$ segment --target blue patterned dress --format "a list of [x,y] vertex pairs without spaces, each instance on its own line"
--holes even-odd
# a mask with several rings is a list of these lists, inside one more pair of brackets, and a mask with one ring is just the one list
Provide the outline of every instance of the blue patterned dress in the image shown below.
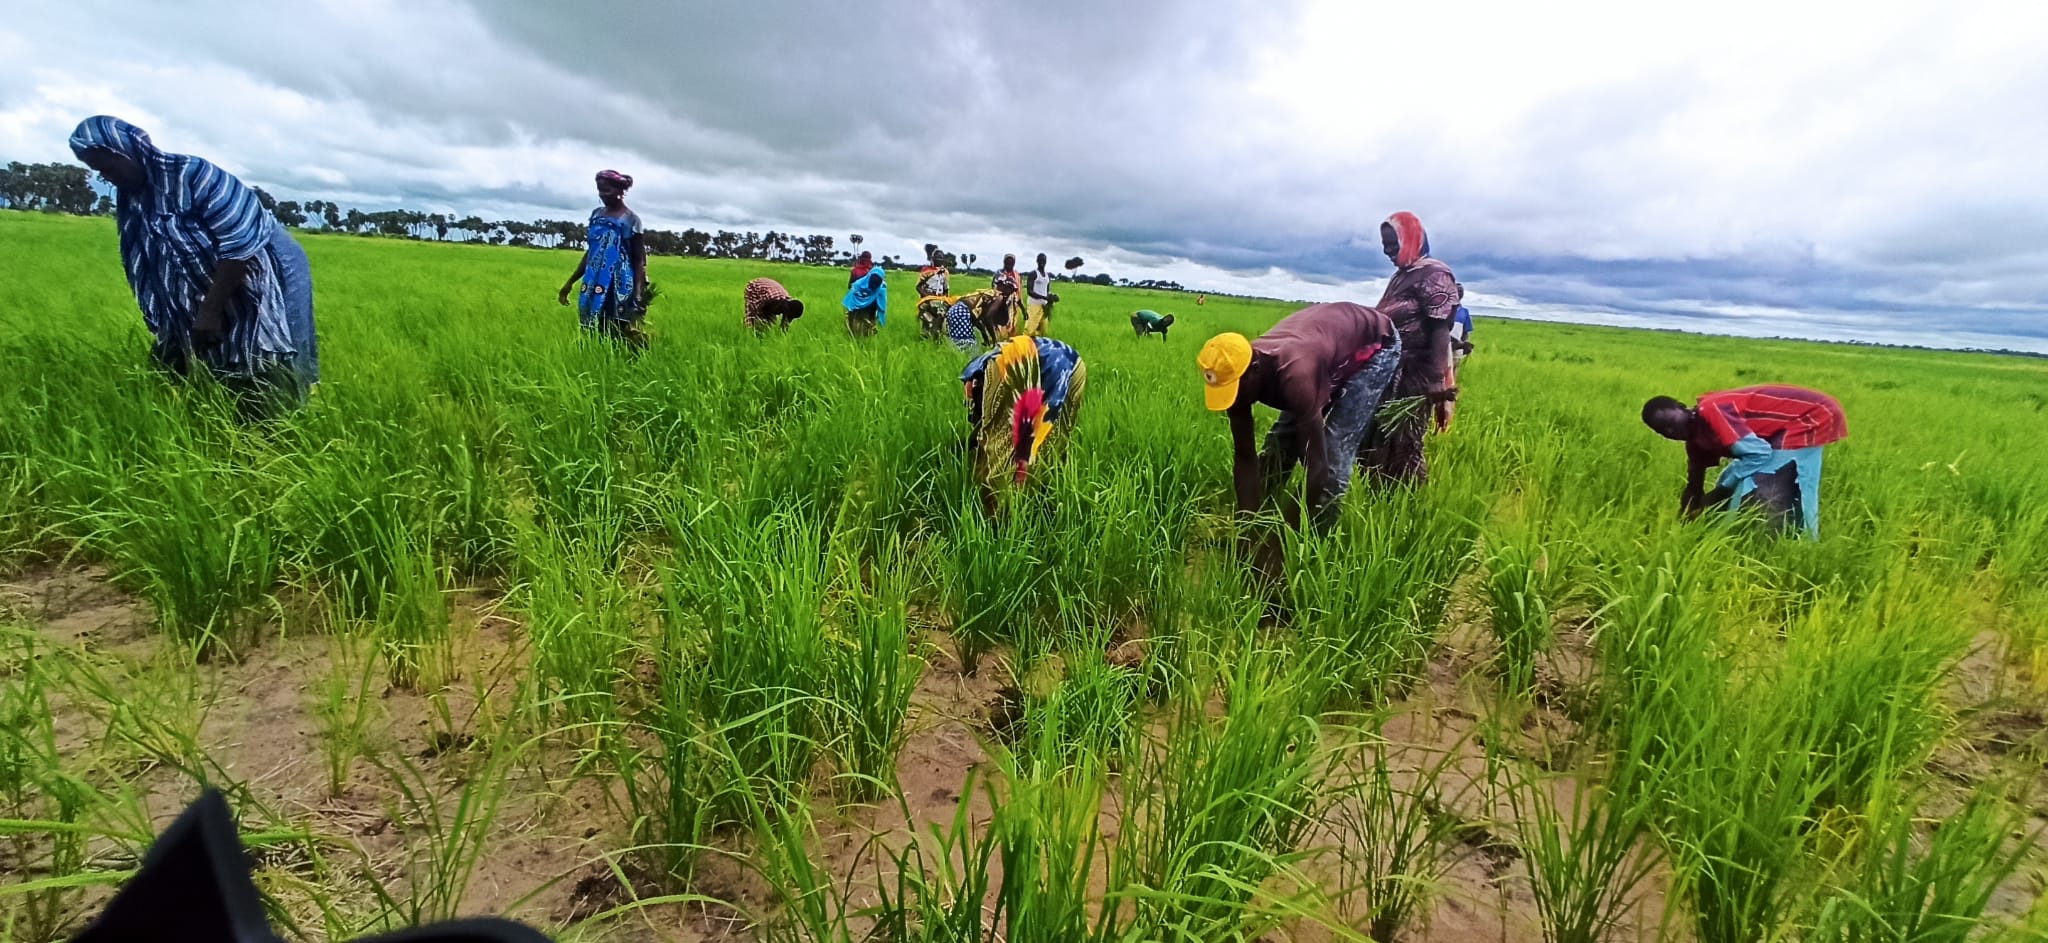
[[643,233],[640,217],[629,211],[623,216],[613,218],[600,206],[589,217],[585,266],[578,308],[581,325],[586,329],[602,333],[615,333],[623,327],[636,324],[645,313],[637,300],[637,284],[629,244],[632,238]]

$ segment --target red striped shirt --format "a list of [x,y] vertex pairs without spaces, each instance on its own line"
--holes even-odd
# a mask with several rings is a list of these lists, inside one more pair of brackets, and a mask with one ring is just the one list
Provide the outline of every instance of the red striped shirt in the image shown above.
[[1703,450],[1725,454],[1727,449],[1744,436],[1753,434],[1769,442],[1774,449],[1791,450],[1831,444],[1847,434],[1845,412],[1835,399],[1819,391],[1788,385],[1761,385],[1701,395],[1697,411],[1701,422],[1696,428],[1694,444]]

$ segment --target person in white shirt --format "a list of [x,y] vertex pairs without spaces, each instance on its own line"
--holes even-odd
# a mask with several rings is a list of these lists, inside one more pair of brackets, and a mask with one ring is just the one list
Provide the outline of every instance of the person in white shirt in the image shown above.
[[1059,297],[1051,292],[1052,276],[1047,268],[1048,258],[1043,252],[1036,256],[1036,268],[1025,275],[1028,281],[1025,324],[1023,333],[1033,336],[1043,336],[1049,323],[1050,309]]

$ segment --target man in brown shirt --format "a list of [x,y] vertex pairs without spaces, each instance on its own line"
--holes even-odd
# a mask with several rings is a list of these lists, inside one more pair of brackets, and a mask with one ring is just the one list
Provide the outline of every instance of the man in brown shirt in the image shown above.
[[[1213,337],[1197,357],[1207,386],[1206,403],[1212,411],[1228,411],[1234,451],[1233,477],[1239,512],[1256,513],[1265,493],[1281,487],[1297,461],[1305,463],[1311,519],[1319,528],[1333,524],[1363,443],[1393,380],[1403,352],[1402,340],[1391,320],[1374,308],[1346,302],[1311,305],[1283,319],[1254,342],[1232,332]],[[1260,402],[1282,413],[1266,437],[1263,455],[1254,451],[1252,406]]]

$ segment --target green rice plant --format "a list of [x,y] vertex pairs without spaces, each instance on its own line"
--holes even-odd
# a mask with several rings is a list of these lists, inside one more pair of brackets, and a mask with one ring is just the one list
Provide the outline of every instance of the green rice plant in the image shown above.
[[1918,579],[1896,574],[1887,584],[1853,602],[1831,596],[1812,605],[1799,622],[1789,627],[1783,660],[1778,667],[1789,722],[1809,728],[1828,788],[1816,799],[1820,805],[1860,808],[1895,770],[1919,768],[1950,728],[1942,688],[1971,644],[1972,628],[1953,619],[1950,595]]
[[1130,755],[1137,741],[1135,726],[1140,679],[1134,669],[1108,664],[1100,646],[1088,646],[1069,653],[1065,673],[1044,696],[1026,692],[1019,748],[1014,753],[1016,763],[1030,770],[1038,763],[1049,762],[1054,768],[1079,767],[1110,769],[1122,764]]
[[138,470],[133,483],[112,496],[106,508],[92,514],[93,540],[113,560],[116,579],[152,603],[160,625],[176,642],[206,655],[232,655],[251,643],[282,566],[273,528],[253,497],[234,490],[235,476],[190,460],[184,464]]
[[999,817],[1004,807],[993,801],[999,794],[973,769],[969,769],[951,820],[932,824],[899,849],[887,850],[893,875],[876,883],[877,904],[863,913],[872,922],[874,939],[944,943],[977,943],[996,940],[995,928],[1001,924],[1003,900],[990,898],[999,881],[995,862],[999,843],[997,827],[978,828],[971,805],[978,792],[990,797]]
[[1634,910],[1661,857],[1656,844],[1648,840],[1659,815],[1665,770],[1642,759],[1639,743],[1599,767],[1583,766],[1564,776],[1539,774],[1525,761],[1506,760],[1490,750],[1488,768],[1491,785],[1508,800],[1515,843],[1528,878],[1546,943],[1593,943],[1616,938],[1622,921]]
[[45,643],[30,629],[0,623],[0,857],[18,879],[0,885],[0,930],[31,940],[62,939],[79,919],[76,907],[83,892],[93,884],[88,867],[88,826],[99,802],[97,790],[67,768],[53,719],[50,667]]
[[908,557],[894,544],[875,562],[875,591],[856,589],[840,608],[848,625],[845,637],[831,639],[824,654],[834,709],[829,718],[836,732],[832,739],[844,772],[841,781],[850,797],[868,802],[894,788],[896,757],[904,738],[904,722],[925,663],[911,650],[907,605],[911,570]]
[[1420,500],[1412,491],[1391,491],[1349,504],[1341,525],[1326,535],[1307,529],[1287,529],[1283,539],[1288,566],[1284,596],[1293,623],[1308,651],[1337,671],[1338,693],[1370,704],[1395,695],[1420,678],[1423,666],[1434,647],[1452,585],[1475,540],[1475,528],[1454,509]]
[[[1447,873],[1460,860],[1467,826],[1450,808],[1474,786],[1457,787],[1454,766],[1460,758],[1457,748],[1431,748],[1389,742],[1376,730],[1361,730],[1356,744],[1343,752],[1364,769],[1342,768],[1325,787],[1332,797],[1328,822],[1333,834],[1341,899],[1362,898],[1362,907],[1355,910],[1372,940],[1386,943],[1423,918]],[[1383,716],[1373,726],[1384,726]]]
[[676,532],[685,536],[681,562],[664,579],[669,618],[702,627],[703,646],[698,711],[706,730],[734,757],[751,790],[769,807],[784,805],[802,795],[820,748],[829,742],[831,710],[828,638],[824,618],[827,581],[825,550],[817,521],[798,511],[780,510],[757,522],[745,520],[728,507],[717,506]]
[[1507,693],[1516,698],[1526,698],[1534,691],[1536,660],[1552,644],[1552,626],[1550,561],[1532,533],[1501,530],[1490,534],[1486,540],[1485,589],[1490,611],[1490,626],[1497,646],[1493,662]]
[[492,836],[525,744],[503,740],[481,745],[459,757],[464,766],[451,782],[421,767],[402,754],[372,757],[392,793],[387,816],[404,834],[402,868],[405,884],[397,889],[380,880],[369,881],[390,929],[454,919],[462,913],[465,897]]
[[319,731],[321,748],[326,764],[329,795],[340,795],[349,784],[356,761],[381,746],[372,727],[381,717],[379,692],[375,690],[376,660],[367,646],[352,636],[335,636],[328,642],[331,655],[329,670],[318,682],[313,708]]
[[1290,873],[1303,854],[1299,843],[1318,814],[1318,748],[1320,729],[1313,712],[1329,695],[1329,681],[1282,652],[1246,649],[1224,673],[1224,716],[1211,720],[1204,715],[1203,700],[1186,699],[1177,707],[1174,728],[1164,741],[1143,746],[1135,768],[1124,776],[1125,820],[1109,878],[1131,910],[1123,918],[1127,933],[1160,940],[1255,939],[1279,919],[1264,891],[1268,881]]
[[976,672],[982,656],[999,644],[1017,641],[1032,632],[1049,572],[1042,539],[1043,528],[1036,517],[1022,515],[995,522],[970,505],[962,505],[940,552],[946,561],[946,606],[953,619],[953,631],[961,662],[968,674]]
[[[558,714],[572,721],[611,720],[617,716],[616,701],[625,656],[636,644],[631,620],[633,603],[602,536],[593,542],[537,525],[523,528],[518,541],[528,572],[510,597],[528,617],[528,635],[533,654],[533,703],[546,715]],[[595,725],[584,729],[600,732],[607,728]],[[607,527],[617,528],[616,518]]]
[[1831,786],[1809,727],[1771,714],[1776,706],[1765,697],[1761,708],[1732,707],[1715,725],[1701,729],[1688,749],[1671,759],[1668,816],[1663,838],[1674,859],[1678,887],[1690,899],[1696,937],[1708,943],[1742,943],[1770,938],[1791,916],[1804,887],[1815,871],[1812,809]]
[[2031,856],[2030,846],[2039,831],[2029,827],[2026,814],[1989,789],[1976,789],[1959,809],[1930,823],[1919,808],[1928,804],[1925,796],[1917,803],[1903,790],[1885,786],[1870,797],[1862,813],[1859,832],[1850,840],[1805,939],[1817,943],[1862,943],[1897,940],[1918,943],[1957,943],[1981,937],[1987,923],[1986,912],[1998,890]]

